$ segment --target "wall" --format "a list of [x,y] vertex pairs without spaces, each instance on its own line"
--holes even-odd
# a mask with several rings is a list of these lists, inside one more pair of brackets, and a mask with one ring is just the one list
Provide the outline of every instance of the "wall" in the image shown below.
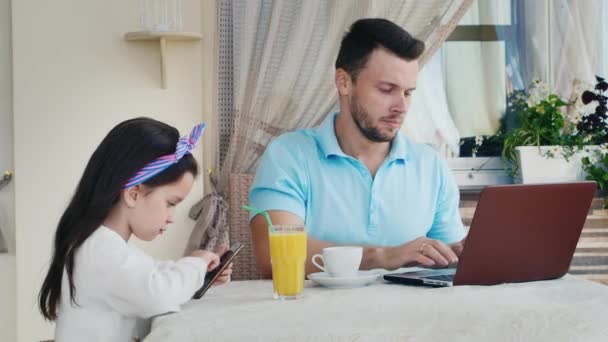
[[[203,58],[214,45],[207,35],[202,42],[168,42],[168,90],[160,89],[158,42],[124,42],[123,33],[137,29],[137,1],[112,0],[100,1],[59,0],[50,2],[20,0],[14,2],[12,10],[13,31],[14,101],[15,187],[17,271],[17,335],[19,341],[33,341],[53,337],[53,326],[43,321],[36,307],[37,294],[48,263],[55,226],[92,152],[111,127],[123,120],[140,115],[147,115],[174,125],[184,133],[202,118],[202,109],[208,107],[209,96],[202,93],[209,90],[209,68]],[[160,258],[179,257],[194,223],[186,217],[189,207],[204,193],[200,177],[189,197],[178,209],[179,220],[165,235],[150,243],[136,243],[153,255]],[[203,20],[215,13],[202,11],[201,2],[185,0],[183,5],[185,31],[201,32]],[[194,155],[202,161],[202,149],[198,149]]]
[[[16,296],[15,265],[14,219],[14,187],[12,183],[0,190],[0,228],[8,248],[8,253],[0,253],[0,341],[16,341],[16,335]],[[0,0],[0,178],[4,171],[13,169],[12,100],[12,86],[11,43],[10,0]]]
[[[13,151],[12,120],[12,90],[11,50],[10,31],[11,27],[10,18],[10,0],[0,0],[0,179],[5,170],[12,170],[13,162],[12,149]],[[14,252],[13,206],[13,187],[11,183],[0,191],[0,226],[7,244],[10,251]]]
[[16,341],[16,300],[15,296],[16,292],[15,269],[15,257],[14,253],[6,254],[0,254],[0,341]]

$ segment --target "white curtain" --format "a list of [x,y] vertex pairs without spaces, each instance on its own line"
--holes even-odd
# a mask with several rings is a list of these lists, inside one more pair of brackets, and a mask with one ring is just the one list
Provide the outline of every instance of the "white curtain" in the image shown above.
[[595,83],[594,75],[600,72],[602,65],[600,58],[602,49],[601,36],[607,34],[599,29],[608,18],[602,15],[602,3],[608,2],[604,0],[556,0],[551,3],[550,21],[551,51],[551,77],[553,86],[562,96],[569,97],[573,89],[573,80],[578,79],[584,83]]
[[602,19],[601,36],[600,38],[602,43],[603,49],[602,53],[603,67],[601,73],[602,76],[608,78],[608,20],[604,19],[608,17],[608,1],[604,1],[602,4],[602,16],[603,20]]
[[[442,49],[445,66],[445,85],[450,111],[461,137],[468,137],[480,135],[494,135],[500,128],[500,120],[504,114],[506,101],[505,62],[505,42],[456,41],[447,43]],[[509,0],[503,0],[498,1],[475,1],[460,23],[462,25],[504,25],[509,23]]]
[[584,83],[594,83],[594,75],[602,72],[602,47],[606,40],[608,5],[606,0],[538,0],[534,1],[524,0],[513,0],[512,19],[512,30],[505,38],[507,42],[507,71],[510,82],[515,90],[527,88],[534,79],[539,79],[547,83],[564,97],[570,97],[574,81],[578,79]]
[[448,105],[444,86],[443,65],[442,53],[437,52],[433,56],[421,71],[418,77],[416,90],[412,99],[411,106],[406,116],[405,122],[402,130],[412,139],[419,142],[428,143],[444,154],[451,155],[457,155],[459,151],[459,146],[460,134],[452,119]]
[[[373,1],[235,1],[235,26],[238,17],[244,20],[235,27],[234,36],[234,97],[236,125],[230,144],[233,148],[221,168],[242,172],[252,172],[259,154],[274,135],[286,130],[317,125],[336,105],[337,99],[333,80],[335,57],[343,34],[355,19],[366,17],[385,17],[405,27],[411,34],[426,41],[428,48],[423,63],[438,45],[437,41],[445,38],[445,29],[464,3],[460,1],[433,0],[424,2],[396,0]],[[251,154],[250,145],[255,145],[257,153]],[[233,142],[244,137],[248,137],[239,143]],[[434,21],[438,26],[429,26]],[[281,18],[274,21],[268,18]]]
[[[254,173],[257,160],[270,140],[280,133],[298,128],[316,126],[336,106],[337,98],[334,82],[334,63],[343,34],[355,20],[365,17],[384,17],[401,25],[414,36],[425,41],[427,49],[422,58],[422,64],[427,60],[451,31],[468,6],[471,0],[298,0],[218,0],[218,7],[223,15],[232,15],[232,29],[229,42],[219,36],[220,56],[226,51],[222,49],[222,43],[228,43],[233,47],[228,61],[220,59],[218,69],[219,77],[232,77],[230,81],[221,82],[224,86],[232,84],[231,105],[222,102],[218,120],[224,124],[217,144],[227,146],[224,156],[218,152],[212,176],[215,189],[195,207],[198,218],[186,251],[200,246],[213,247],[216,239],[225,240],[227,230],[225,213],[227,182],[231,173]],[[228,90],[221,86],[218,92],[224,95]]]
[[601,36],[600,38],[602,46],[602,50],[601,54],[602,56],[601,60],[603,61],[601,69],[601,76],[608,77],[608,22],[605,18],[608,18],[608,1],[602,1],[602,18],[605,19],[601,21]]
[[508,91],[526,89],[535,78],[548,82],[548,73],[549,27],[547,7],[547,0],[536,0],[532,1],[520,0],[511,0],[511,25],[509,30],[498,34],[505,40],[507,57],[506,64],[507,83]]
[[602,47],[601,58],[602,63],[600,69],[600,76],[608,78],[608,20],[606,20],[608,17],[608,1],[602,1],[602,13],[601,17],[604,18],[601,22],[600,30],[601,34],[600,38]]

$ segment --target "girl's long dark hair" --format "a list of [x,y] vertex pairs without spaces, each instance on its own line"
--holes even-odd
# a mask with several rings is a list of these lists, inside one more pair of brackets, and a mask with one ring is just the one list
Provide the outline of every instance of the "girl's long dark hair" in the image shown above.
[[[70,300],[75,303],[75,289],[73,279],[75,254],[84,241],[101,225],[113,207],[119,200],[123,185],[139,170],[158,157],[174,153],[179,137],[178,130],[164,123],[148,118],[137,118],[122,122],[112,129],[93,153],[78,184],[73,196],[58,224],[55,236],[53,258],[39,294],[39,307],[46,320],[55,320],[61,296],[62,275],[65,268],[69,280]],[[198,172],[197,164],[191,154],[186,154],[179,162],[144,183],[148,187],[155,187],[175,182],[188,172],[196,176]]]

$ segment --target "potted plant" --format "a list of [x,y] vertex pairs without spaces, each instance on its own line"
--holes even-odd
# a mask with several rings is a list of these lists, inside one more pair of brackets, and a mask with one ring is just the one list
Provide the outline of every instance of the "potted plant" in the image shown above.
[[586,179],[595,181],[597,184],[604,198],[604,202],[603,209],[608,209],[608,145],[601,145],[600,150],[595,153],[597,155],[587,156],[583,157],[582,162],[583,168],[586,173]]
[[481,135],[472,137],[462,138],[460,140],[460,150],[459,157],[499,157],[502,151],[504,136],[501,131],[493,135]]
[[581,178],[581,158],[574,155],[585,145],[585,136],[578,133],[578,124],[582,117],[581,115],[567,116],[568,106],[574,106],[573,102],[564,99],[549,90],[547,85],[539,81],[534,81],[528,90],[515,93],[509,100],[507,104],[509,110],[516,113],[520,126],[506,133],[502,151],[502,157],[505,168],[514,178],[515,182],[528,183],[569,181]]
[[592,151],[587,151],[587,155],[582,158],[582,163],[583,169],[586,173],[586,179],[595,181],[604,197],[604,209],[608,209],[608,113],[608,98],[605,94],[608,89],[608,82],[603,78],[596,76],[597,82],[593,91],[588,90],[582,94],[581,98],[584,105],[596,105],[593,112],[586,115],[580,122],[577,127],[580,133],[588,137],[587,140],[600,147]]
[[587,90],[582,93],[580,100],[583,105],[593,108],[594,111],[583,116],[577,125],[577,129],[580,136],[584,137],[585,141],[593,145],[600,145],[608,142],[608,97],[604,94],[608,89],[608,82],[603,78],[596,76],[596,80],[597,82],[593,90]]

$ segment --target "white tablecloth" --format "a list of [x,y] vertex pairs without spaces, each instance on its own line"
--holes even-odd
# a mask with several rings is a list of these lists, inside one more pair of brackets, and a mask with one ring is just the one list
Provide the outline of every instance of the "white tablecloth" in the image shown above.
[[382,280],[367,287],[351,289],[329,289],[316,286],[308,281],[302,298],[294,301],[280,301],[272,299],[272,283],[268,281],[254,281],[234,282],[214,288],[199,301],[192,301],[184,305],[181,312],[157,317],[153,320],[151,331],[145,341],[369,341],[608,341],[608,287],[571,276],[557,280],[485,287],[477,286],[463,286],[436,289],[387,283]]

